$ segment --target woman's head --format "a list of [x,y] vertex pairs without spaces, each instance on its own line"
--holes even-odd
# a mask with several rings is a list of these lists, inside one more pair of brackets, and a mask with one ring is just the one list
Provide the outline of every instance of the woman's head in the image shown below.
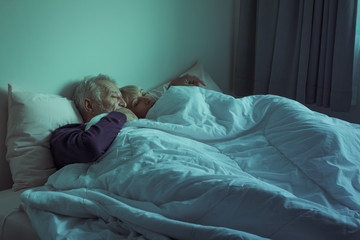
[[124,87],[120,88],[120,90],[128,108],[139,118],[145,118],[147,113],[151,107],[155,104],[156,100],[149,94],[147,93],[141,88],[137,86],[131,85],[129,85]]

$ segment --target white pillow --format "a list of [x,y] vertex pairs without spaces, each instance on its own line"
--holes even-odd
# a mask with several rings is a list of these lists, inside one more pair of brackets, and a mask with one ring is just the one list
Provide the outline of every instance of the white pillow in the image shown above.
[[189,69],[180,75],[180,77],[185,75],[187,74],[195,76],[199,78],[204,81],[206,85],[204,88],[214,90],[219,92],[223,92],[222,91],[220,88],[214,81],[211,77],[204,69],[202,62],[198,61]]
[[110,113],[103,113],[101,114],[100,114],[94,117],[87,123],[85,123],[86,127],[85,126],[85,131],[89,130],[91,126],[92,126],[97,123],[100,119],[108,115]]
[[7,149],[6,159],[9,163],[12,176],[14,182],[13,189],[15,191],[22,189],[43,185],[49,176],[56,171],[55,167],[49,146],[49,141],[51,132],[60,126],[70,123],[82,123],[83,121],[73,102],[61,96],[49,94],[38,94],[22,90],[8,84],[8,119],[6,143]]
[[[206,85],[204,88],[222,92],[220,88],[214,81],[211,77],[204,69],[202,62],[198,61],[192,67],[181,74],[180,73],[179,77],[183,76],[187,74],[195,76],[199,78],[204,81]],[[149,93],[157,99],[166,91],[171,80],[163,84],[150,90]]]

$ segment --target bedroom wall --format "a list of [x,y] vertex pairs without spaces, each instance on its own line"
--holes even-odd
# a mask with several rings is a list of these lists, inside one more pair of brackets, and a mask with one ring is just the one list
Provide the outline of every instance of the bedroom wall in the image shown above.
[[109,0],[102,1],[92,0],[67,0],[63,1],[33,0],[18,0],[14,1],[0,0],[0,102],[1,106],[0,121],[0,189],[11,186],[10,175],[5,158],[5,143],[7,115],[7,84],[11,83],[21,88],[36,92],[53,93],[69,96],[72,84],[87,75],[105,73],[118,80],[119,85],[132,83],[141,85],[145,88],[153,87],[174,77],[189,67],[197,60],[201,60],[209,73],[225,92],[228,92],[231,73],[232,19],[233,0]]

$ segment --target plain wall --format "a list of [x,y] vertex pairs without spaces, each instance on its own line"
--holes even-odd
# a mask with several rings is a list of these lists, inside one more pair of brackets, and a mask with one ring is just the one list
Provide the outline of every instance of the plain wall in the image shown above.
[[224,91],[228,93],[231,74],[231,57],[233,13],[233,0],[83,0],[0,0],[0,98],[1,102],[0,123],[0,189],[11,186],[10,173],[5,160],[5,142],[7,115],[7,84],[11,83],[21,88],[36,92],[61,94],[66,96],[70,95],[73,83],[88,75],[106,74],[118,81],[119,85],[132,84],[140,85],[146,89],[153,87],[173,78],[199,60],[203,62],[205,68]]

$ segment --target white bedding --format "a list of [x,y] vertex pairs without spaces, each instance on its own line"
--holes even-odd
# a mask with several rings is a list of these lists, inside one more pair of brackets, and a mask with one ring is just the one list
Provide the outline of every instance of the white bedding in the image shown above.
[[[11,189],[9,189],[0,191],[0,207],[1,205],[0,214],[0,240],[15,240],[20,239],[35,240],[39,239],[35,231],[32,227],[31,223],[28,217],[24,211],[20,207],[21,202],[20,200],[20,196],[23,190],[17,191],[15,192]],[[21,229],[21,231],[18,230]]]
[[94,164],[74,164],[63,168],[51,176],[45,186],[25,191],[22,196],[23,205],[39,235],[44,239],[122,239],[230,239],[360,239],[360,125],[352,124],[311,111],[297,102],[273,95],[253,96],[237,99],[214,91],[193,87],[171,87],[157,102],[149,112],[147,118],[127,123],[106,153]]

